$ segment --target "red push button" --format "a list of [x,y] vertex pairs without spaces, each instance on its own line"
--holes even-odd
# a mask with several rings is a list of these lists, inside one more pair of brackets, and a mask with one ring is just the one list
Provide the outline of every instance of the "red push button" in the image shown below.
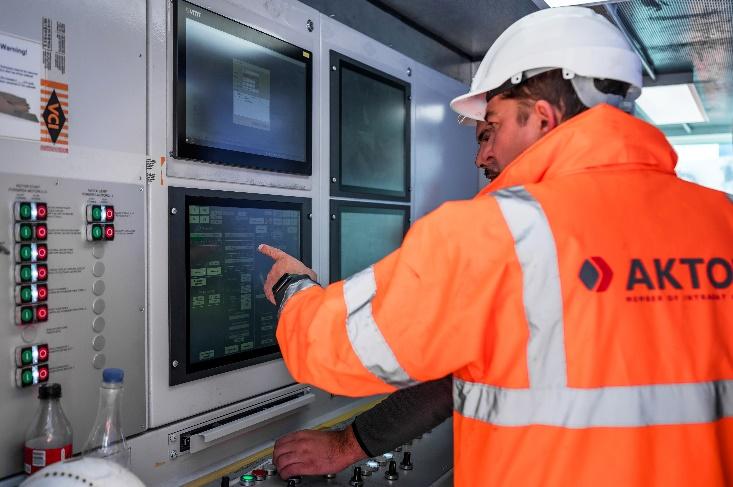
[[110,224],[104,226],[104,236],[105,240],[109,240],[110,241],[114,240],[115,234],[115,232],[114,225]]
[[48,230],[46,225],[44,224],[36,224],[34,229],[35,235],[35,239],[38,241],[45,241],[47,238],[48,234]]

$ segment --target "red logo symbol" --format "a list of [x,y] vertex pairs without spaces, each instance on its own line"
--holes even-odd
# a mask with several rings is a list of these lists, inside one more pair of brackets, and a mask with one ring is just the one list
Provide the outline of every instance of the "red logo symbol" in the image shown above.
[[584,261],[580,269],[579,278],[588,290],[598,292],[603,292],[607,290],[613,278],[613,271],[606,261],[602,257],[594,256]]

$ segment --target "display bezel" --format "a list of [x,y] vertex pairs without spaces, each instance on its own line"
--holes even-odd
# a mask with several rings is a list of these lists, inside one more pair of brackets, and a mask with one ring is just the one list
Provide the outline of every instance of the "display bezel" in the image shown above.
[[[411,190],[410,186],[411,176],[411,84],[337,52],[330,50],[330,64],[332,68],[330,72],[330,170],[331,176],[330,195],[338,197],[371,198],[393,201],[409,202],[411,198]],[[342,184],[342,173],[343,163],[341,149],[341,131],[342,127],[341,106],[341,75],[344,67],[382,83],[395,87],[403,92],[406,117],[404,133],[404,178],[402,191],[396,191]]]
[[269,208],[295,210],[299,211],[301,234],[300,251],[304,264],[311,266],[311,200],[307,198],[194,189],[175,187],[169,187],[169,338],[170,342],[169,381],[171,386],[282,358],[278,345],[257,350],[243,352],[203,362],[190,363],[190,319],[189,315],[190,289],[188,284],[190,277],[189,244],[189,226],[188,209],[191,204],[248,208]]
[[[313,84],[312,65],[313,52],[272,36],[243,23],[184,0],[174,0],[173,5],[173,104],[174,108],[173,119],[173,157],[183,159],[255,169],[278,172],[306,175],[312,175],[312,88]],[[306,103],[305,123],[306,131],[306,142],[305,161],[273,157],[241,151],[217,148],[186,142],[186,54],[185,7],[194,8],[207,14],[219,17],[240,26],[240,31],[234,35],[245,38],[249,41],[305,64],[306,70],[306,89],[304,94]]]
[[330,282],[340,281],[344,278],[341,274],[341,264],[340,259],[342,250],[341,247],[341,216],[346,208],[351,212],[362,213],[388,213],[398,210],[403,212],[403,240],[409,228],[411,207],[409,205],[389,204],[343,200],[330,200],[331,223],[329,248],[330,246],[329,267],[329,274]]

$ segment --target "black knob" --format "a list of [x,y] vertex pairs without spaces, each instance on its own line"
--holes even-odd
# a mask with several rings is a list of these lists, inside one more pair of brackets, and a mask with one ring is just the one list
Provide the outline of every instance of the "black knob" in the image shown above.
[[287,483],[287,487],[294,487],[301,483],[302,479],[300,476],[293,476],[288,479]]
[[356,467],[355,466],[353,475],[349,482],[350,485],[355,487],[359,487],[363,486],[364,480],[363,482],[362,472],[360,467]]
[[388,480],[397,480],[399,476],[399,475],[397,471],[397,464],[395,460],[390,460],[389,464],[388,469],[385,473],[385,478]]
[[407,451],[405,452],[404,452],[402,460],[400,464],[400,468],[403,470],[411,470],[413,469],[413,465],[411,461],[411,452]]

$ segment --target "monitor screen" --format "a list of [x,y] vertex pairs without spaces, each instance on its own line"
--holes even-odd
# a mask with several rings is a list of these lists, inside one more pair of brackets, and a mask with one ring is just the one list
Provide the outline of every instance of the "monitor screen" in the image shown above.
[[332,201],[332,214],[336,215],[335,226],[331,233],[331,282],[344,279],[380,260],[400,246],[409,225],[410,206],[386,205],[340,201]]
[[[172,330],[185,338],[185,343],[179,355],[184,355],[187,374],[226,370],[279,357],[275,334],[277,315],[276,308],[265,297],[263,287],[273,261],[257,251],[258,244],[264,243],[278,248],[299,259],[306,257],[304,241],[310,233],[307,216],[309,205],[306,200],[273,196],[253,195],[239,195],[235,197],[205,196],[187,190],[188,194],[177,198],[185,210],[185,224],[171,225],[171,232],[181,232],[182,241],[171,243],[171,266],[185,263],[185,269],[171,271],[178,279],[170,284],[182,289],[185,302],[176,296],[181,292],[171,293]],[[171,219],[178,219],[179,211]]]
[[177,1],[175,91],[176,104],[175,123],[177,156],[181,157],[270,170],[307,174],[311,173],[311,53],[298,47],[182,0]]
[[409,102],[409,84],[332,52],[333,64],[338,66],[338,71],[332,75],[332,111],[335,116],[332,122],[332,145],[335,149],[332,153],[332,173],[337,170],[338,189],[331,194],[343,196],[359,196],[370,195],[405,201],[409,201],[409,173],[410,165],[409,132],[410,107]]

